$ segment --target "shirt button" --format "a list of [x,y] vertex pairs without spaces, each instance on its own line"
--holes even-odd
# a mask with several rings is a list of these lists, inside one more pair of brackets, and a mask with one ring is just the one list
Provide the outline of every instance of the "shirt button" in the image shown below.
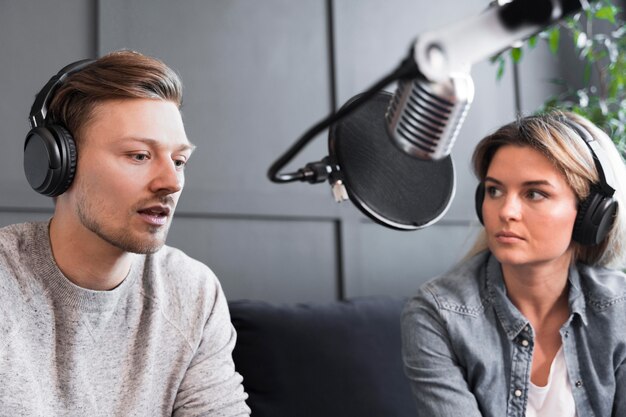
[[529,344],[528,340],[524,339],[521,342],[522,346],[527,347]]
[[581,380],[577,380],[575,383],[575,386],[578,388],[580,388],[583,384]]
[[514,391],[514,395],[517,397],[521,397],[522,395],[522,391],[518,389]]

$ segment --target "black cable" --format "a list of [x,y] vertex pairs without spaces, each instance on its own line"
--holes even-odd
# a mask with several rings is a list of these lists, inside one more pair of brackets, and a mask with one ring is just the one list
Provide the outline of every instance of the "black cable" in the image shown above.
[[308,130],[285,152],[271,165],[267,173],[268,177],[272,182],[279,183],[285,183],[297,181],[307,181],[306,175],[303,169],[296,172],[288,173],[278,173],[286,165],[307,145],[320,133],[334,123],[351,113],[389,84],[399,79],[408,78],[417,78],[420,74],[413,57],[413,50],[411,49],[408,56],[403,60],[397,68],[374,84],[359,97],[347,105],[332,113],[313,126]]

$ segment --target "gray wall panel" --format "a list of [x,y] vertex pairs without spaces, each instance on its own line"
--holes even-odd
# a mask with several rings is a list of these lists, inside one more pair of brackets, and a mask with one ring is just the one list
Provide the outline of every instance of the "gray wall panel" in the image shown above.
[[[560,92],[561,88],[554,84],[553,80],[559,77],[558,72],[559,59],[550,52],[546,42],[540,39],[534,49],[530,51],[527,47],[523,49],[523,56],[519,66],[519,73],[520,83],[523,87],[520,92],[521,108],[523,114],[531,114],[535,112],[542,106],[546,99]],[[570,65],[570,69],[574,69],[571,73],[576,73],[576,65]],[[510,73],[511,69],[510,64],[507,69]]]
[[480,12],[487,6],[488,2],[484,0],[441,0],[435,4],[421,0],[334,0],[336,31],[338,86],[338,99],[342,103],[358,92],[364,89],[398,64],[406,55],[412,43],[420,33],[438,28]]
[[354,235],[358,236],[354,267],[347,281],[348,293],[352,296],[363,296],[379,294],[387,294],[395,296],[409,296],[416,292],[420,285],[450,269],[459,262],[472,246],[480,228],[467,224],[438,224],[419,231],[419,236],[409,233],[400,233],[383,229],[373,224],[363,223],[355,226]]
[[228,297],[232,299],[248,298],[279,302],[329,301],[337,298],[336,277],[337,266],[335,262],[336,248],[334,241],[336,230],[334,222],[310,221],[283,221],[217,218],[194,218],[176,217],[168,238],[168,244],[180,248],[191,256],[209,265],[218,276]]
[[33,221],[45,221],[51,218],[52,214],[52,211],[48,212],[22,211],[18,212],[0,212],[0,228],[11,224],[18,223]]
[[[188,169],[188,183],[193,193],[209,194],[227,192],[240,193],[239,200],[248,201],[248,213],[256,212],[255,203],[260,200],[273,201],[276,214],[298,203],[299,197],[327,196],[328,188],[297,184],[280,187],[266,180],[267,167],[310,125],[329,112],[330,107],[326,29],[324,1],[293,2],[288,0],[207,2],[202,0],[179,2],[144,0],[122,1],[101,1],[101,53],[120,48],[132,48],[162,58],[180,72],[186,87],[183,110],[188,136],[198,147]],[[327,154],[325,141],[319,140],[289,167],[294,171],[308,161],[319,159]],[[306,204],[300,204],[295,213],[307,208]]]
[[22,169],[22,153],[25,136],[29,129],[27,120],[34,96],[55,72],[68,63],[82,58],[95,56],[95,0],[62,0],[51,2],[36,0],[0,1],[0,55],[2,59],[0,65],[0,123],[2,135],[2,152],[0,152],[0,165],[2,169],[0,177],[0,206],[49,206],[49,199],[39,196],[33,192],[10,192],[14,190],[30,190]]

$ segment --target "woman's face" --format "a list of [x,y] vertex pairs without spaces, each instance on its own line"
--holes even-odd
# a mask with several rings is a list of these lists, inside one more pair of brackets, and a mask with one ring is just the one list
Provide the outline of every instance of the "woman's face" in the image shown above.
[[482,212],[490,250],[501,264],[513,267],[522,266],[538,266],[556,262],[568,265],[571,258],[571,236],[577,213],[577,200],[575,194],[560,171],[544,155],[529,147],[524,146],[504,145],[497,150],[488,169],[485,181],[485,196],[482,208]]

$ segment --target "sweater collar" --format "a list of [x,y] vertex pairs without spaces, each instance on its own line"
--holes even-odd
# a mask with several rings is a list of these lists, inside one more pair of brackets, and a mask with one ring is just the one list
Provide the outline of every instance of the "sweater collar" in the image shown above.
[[120,285],[110,291],[99,291],[82,288],[69,280],[61,271],[55,261],[50,244],[49,222],[33,223],[33,233],[29,243],[28,251],[31,255],[29,258],[31,271],[35,273],[35,279],[41,280],[46,291],[51,294],[59,305],[71,308],[96,312],[102,312],[114,309],[121,298],[128,293],[129,289],[140,273],[140,265],[143,261],[144,256],[136,256],[127,275]]

